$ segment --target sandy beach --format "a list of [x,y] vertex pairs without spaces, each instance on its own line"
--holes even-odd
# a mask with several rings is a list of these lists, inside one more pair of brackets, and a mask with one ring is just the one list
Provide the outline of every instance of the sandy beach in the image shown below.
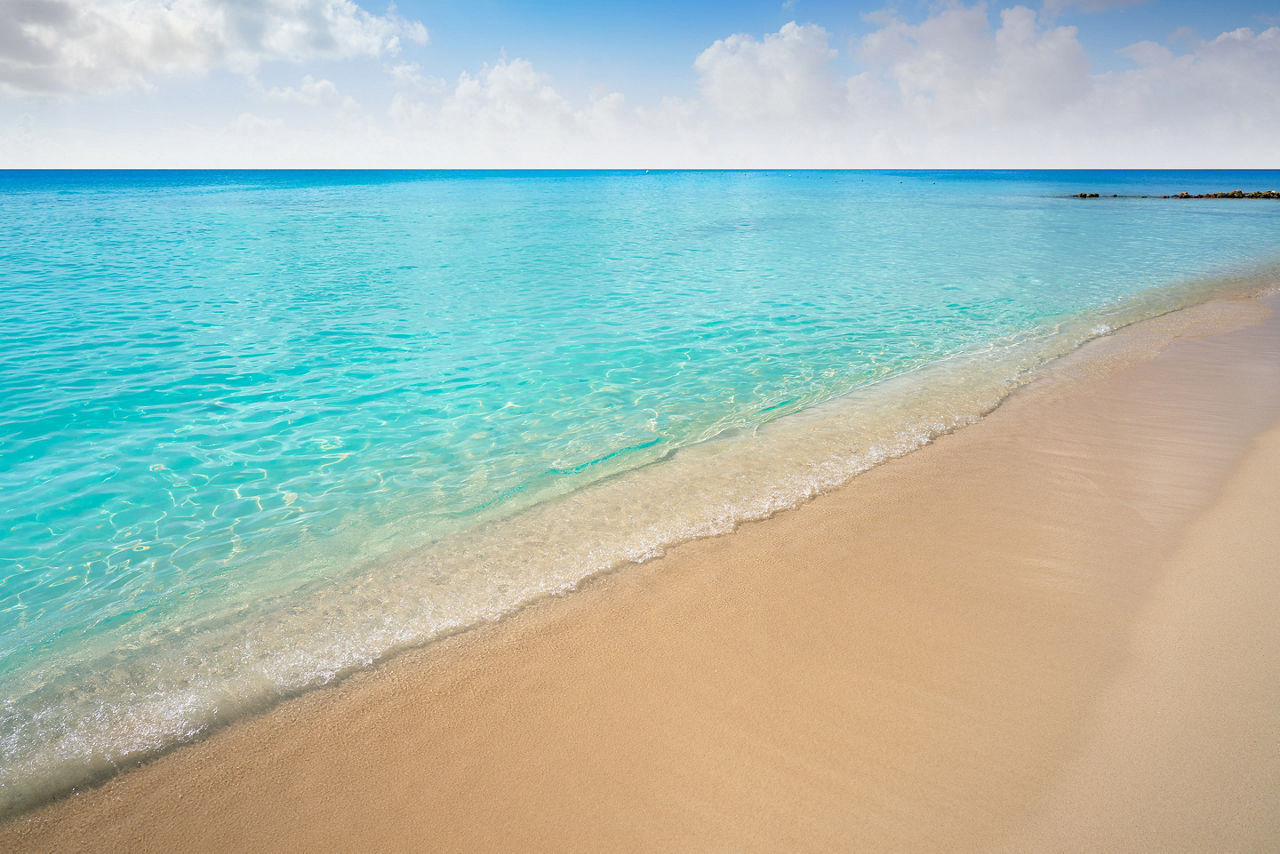
[[587,582],[581,588],[306,695],[0,826],[0,850],[47,850],[1276,850],[1280,836],[1280,525],[1280,299],[1202,304],[1107,336],[1059,361],[984,420],[865,474],[802,507]]

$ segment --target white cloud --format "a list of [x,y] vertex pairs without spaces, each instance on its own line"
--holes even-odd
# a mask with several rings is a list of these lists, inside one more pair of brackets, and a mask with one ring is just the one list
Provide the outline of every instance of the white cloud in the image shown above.
[[1139,65],[1156,65],[1171,60],[1175,54],[1167,47],[1148,40],[1144,40],[1128,46],[1120,50],[1121,54],[1127,56]]
[[443,79],[436,77],[429,77],[423,74],[421,66],[416,63],[401,63],[387,68],[393,87],[398,90],[438,95],[445,91],[447,84]]
[[155,76],[180,73],[200,73],[221,67],[248,74],[267,61],[301,62],[314,59],[343,59],[398,53],[403,40],[425,44],[428,32],[421,23],[404,20],[391,11],[382,16],[368,13],[349,0],[263,0],[256,2],[217,0],[0,0],[0,19],[6,22],[0,33],[0,91],[11,94],[76,93],[145,88]]
[[847,160],[856,165],[1040,166],[1122,166],[1269,165],[1275,161],[1268,135],[1280,130],[1280,111],[1271,108],[1280,89],[1280,30],[1238,30],[1208,42],[1195,40],[1179,53],[1165,45],[1142,41],[1122,51],[1139,66],[1128,71],[1093,74],[1075,27],[1044,27],[1025,6],[1003,9],[994,28],[984,6],[950,6],[914,25],[886,16],[854,48],[869,70],[849,81],[850,100],[857,108],[863,145],[850,143]]
[[839,83],[830,66],[836,52],[829,47],[827,31],[815,25],[801,25],[791,22],[760,40],[741,34],[718,40],[700,54],[695,61],[703,100],[711,109],[732,119],[752,121],[781,119],[800,115],[812,118],[838,105]]
[[664,111],[659,120],[631,107],[622,94],[609,91],[576,108],[528,59],[502,59],[474,74],[463,72],[452,87],[443,92],[413,69],[402,69],[392,77],[404,85],[392,98],[388,114],[400,138],[408,143],[400,148],[419,163],[435,167],[467,168],[500,165],[512,167],[579,166],[607,166],[633,162],[632,157],[650,156],[661,145],[651,137],[651,127],[661,124],[666,132],[674,131]]
[[435,108],[431,102],[444,94],[448,87],[445,80],[424,75],[421,66],[415,63],[401,63],[387,68],[393,93],[387,113],[391,120],[398,125],[420,124],[429,119]]
[[1091,106],[1112,116],[1110,124],[1146,135],[1161,134],[1166,146],[1183,148],[1189,160],[1195,148],[1222,147],[1227,151],[1251,145],[1266,157],[1255,156],[1250,164],[1262,166],[1275,165],[1275,138],[1280,132],[1280,110],[1276,109],[1280,82],[1280,28],[1272,27],[1262,32],[1240,29],[1219,35],[1214,40],[1197,42],[1183,54],[1143,41],[1124,50],[1140,67],[1098,77]]
[[1020,5],[1000,12],[1000,25],[992,31],[984,5],[950,7],[914,26],[895,19],[862,39],[856,48],[859,56],[884,85],[897,92],[902,116],[932,129],[1051,113],[1082,97],[1089,85],[1088,61],[1073,26],[1041,30],[1032,11]]
[[454,91],[443,103],[442,118],[448,124],[468,127],[481,132],[490,131],[503,135],[516,131],[523,133],[553,132],[568,128],[574,113],[567,100],[549,84],[545,75],[535,70],[529,61],[518,58],[510,61],[503,59],[475,76],[463,72]]
[[263,96],[271,100],[343,110],[351,110],[356,108],[357,104],[354,98],[342,94],[334,83],[326,79],[317,79],[310,75],[305,75],[298,87],[291,87],[260,89]]

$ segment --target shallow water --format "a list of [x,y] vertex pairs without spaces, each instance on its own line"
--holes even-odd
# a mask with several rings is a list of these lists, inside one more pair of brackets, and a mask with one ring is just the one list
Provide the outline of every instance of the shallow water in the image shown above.
[[787,507],[985,413],[1047,360],[1117,326],[1221,293],[1250,289],[1280,258],[1280,203],[1247,200],[1071,199],[1076,192],[1130,195],[1280,188],[1280,173],[827,173],[9,173],[0,173],[0,785],[0,811],[20,807],[264,705],[622,563]]

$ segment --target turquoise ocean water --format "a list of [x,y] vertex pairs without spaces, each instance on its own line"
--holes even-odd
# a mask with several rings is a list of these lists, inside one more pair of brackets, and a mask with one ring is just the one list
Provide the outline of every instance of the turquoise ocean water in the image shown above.
[[[622,564],[797,504],[879,462],[980,417],[1048,360],[1125,323],[1272,279],[1280,256],[1280,204],[1264,201],[1143,199],[1138,194],[1280,188],[1280,172],[740,172],[612,173],[0,172],[0,813],[16,810],[276,701]],[[1069,199],[1084,190],[1123,198]]]

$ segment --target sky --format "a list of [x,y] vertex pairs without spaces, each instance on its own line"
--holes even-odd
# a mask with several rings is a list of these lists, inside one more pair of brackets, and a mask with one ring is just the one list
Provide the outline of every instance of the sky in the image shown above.
[[837,2],[833,0],[588,2],[402,0],[396,5],[354,0],[0,0],[0,168],[1280,168],[1280,3],[1176,0],[1043,0],[1039,2]]

